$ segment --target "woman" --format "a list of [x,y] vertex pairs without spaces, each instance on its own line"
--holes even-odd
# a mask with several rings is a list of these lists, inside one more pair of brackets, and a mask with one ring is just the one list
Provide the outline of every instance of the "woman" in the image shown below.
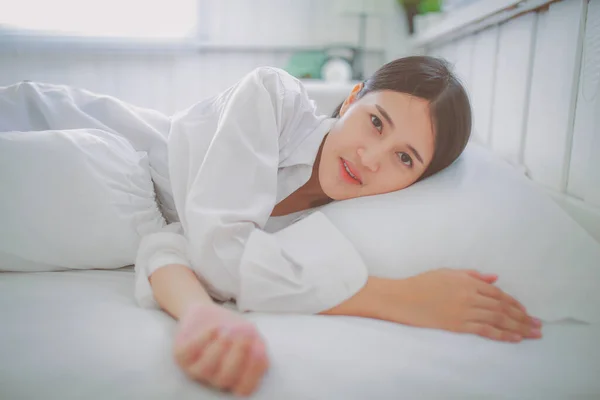
[[[254,392],[268,366],[265,346],[256,328],[241,316],[218,305],[211,299],[234,300],[241,311],[288,312],[371,317],[410,325],[481,335],[496,340],[516,342],[541,336],[539,320],[530,317],[518,302],[492,285],[498,277],[469,271],[439,269],[406,279],[384,279],[368,276],[367,268],[347,240],[318,211],[318,207],[333,201],[398,191],[449,166],[465,148],[471,129],[471,108],[464,89],[442,60],[426,57],[407,57],[384,65],[368,80],[356,86],[331,118],[318,116],[301,83],[281,70],[260,67],[220,95],[197,104],[173,118],[168,141],[169,171],[174,202],[179,220],[142,241],[136,264],[136,295],[141,305],[158,306],[180,321],[174,347],[177,363],[191,378],[244,396]],[[311,231],[303,231],[303,222],[311,220],[312,232],[328,239],[315,244],[315,252],[300,251],[294,243],[311,240]]]

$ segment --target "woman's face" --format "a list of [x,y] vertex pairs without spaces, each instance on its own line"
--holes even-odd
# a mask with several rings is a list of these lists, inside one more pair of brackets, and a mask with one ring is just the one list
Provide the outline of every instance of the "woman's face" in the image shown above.
[[434,151],[434,134],[427,101],[407,94],[390,91],[379,91],[368,93],[359,99],[355,98],[361,86],[357,85],[342,107],[339,120],[333,126],[324,143],[319,167],[319,180],[322,189],[328,197],[337,200],[387,193],[405,188],[414,183],[423,173],[431,161]]

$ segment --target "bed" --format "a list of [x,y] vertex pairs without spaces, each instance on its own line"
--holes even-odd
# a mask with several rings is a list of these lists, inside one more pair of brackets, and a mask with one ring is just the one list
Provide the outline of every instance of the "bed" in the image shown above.
[[[600,391],[597,373],[600,369],[600,327],[574,324],[554,324],[544,329],[544,340],[524,342],[517,345],[494,342],[475,337],[407,327],[380,321],[346,317],[254,315],[249,316],[257,325],[269,344],[272,366],[261,389],[253,399],[442,399],[495,398],[540,399],[596,398]],[[173,363],[170,347],[174,322],[161,312],[140,309],[132,298],[133,272],[129,269],[114,271],[84,271],[25,274],[5,272],[0,280],[2,312],[0,383],[3,399],[227,399],[228,395],[204,388],[187,380]]]
[[[453,62],[469,90],[475,109],[475,136],[473,140],[493,151],[538,184],[600,243],[600,160],[595,156],[600,150],[600,76],[600,0],[527,1],[507,0],[485,1],[473,4],[413,39],[414,52],[443,56]],[[251,313],[245,316],[255,322],[268,343],[272,366],[254,399],[468,399],[472,398],[525,399],[600,398],[600,326],[567,320],[545,325],[543,340],[509,344],[490,341],[479,337],[403,326],[376,320],[345,317],[282,315]],[[163,312],[139,308],[133,298],[134,274],[131,266],[122,269],[29,273],[0,272],[0,399],[227,399],[233,397],[187,380],[174,363],[170,349],[175,322]],[[343,93],[314,86],[308,91],[327,108],[338,103]]]

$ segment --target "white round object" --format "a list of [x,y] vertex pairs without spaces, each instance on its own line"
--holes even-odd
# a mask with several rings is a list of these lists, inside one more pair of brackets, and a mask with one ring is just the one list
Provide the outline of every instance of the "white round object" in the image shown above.
[[352,67],[348,61],[341,58],[332,58],[326,62],[322,68],[322,76],[325,81],[330,82],[349,82],[352,78],[353,72]]

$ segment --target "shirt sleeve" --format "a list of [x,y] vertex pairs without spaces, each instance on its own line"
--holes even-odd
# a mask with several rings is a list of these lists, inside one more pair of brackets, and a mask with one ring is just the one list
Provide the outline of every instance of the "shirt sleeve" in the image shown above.
[[366,282],[367,270],[360,256],[346,238],[320,213],[316,213],[272,235],[263,230],[277,200],[277,177],[281,139],[287,140],[302,118],[309,118],[309,100],[293,79],[272,68],[259,68],[248,75],[216,101],[221,107],[215,133],[201,162],[194,158],[195,150],[206,147],[206,139],[199,135],[193,121],[202,121],[203,117],[190,112],[185,116],[188,122],[174,125],[169,142],[170,174],[187,246],[186,250],[191,266],[210,292],[222,300],[236,299],[239,310],[247,311],[317,313],[335,306],[355,294]]
[[149,278],[156,270],[162,267],[173,264],[178,264],[191,268],[188,258],[187,251],[187,242],[184,237],[181,223],[178,222],[167,225],[160,231],[143,237],[140,243],[135,262],[135,297],[137,302],[141,307],[148,308],[160,308],[154,297]]

